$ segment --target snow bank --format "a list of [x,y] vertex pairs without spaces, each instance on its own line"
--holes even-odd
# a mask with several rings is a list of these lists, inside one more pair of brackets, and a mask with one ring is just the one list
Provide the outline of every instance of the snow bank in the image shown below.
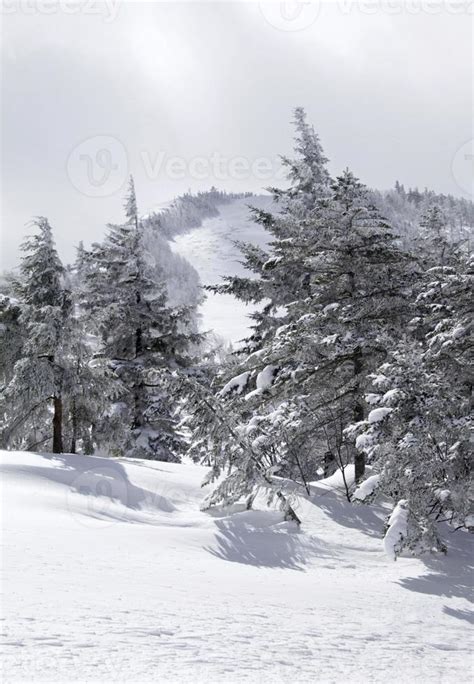
[[349,488],[355,483],[355,472],[353,463],[344,467],[344,472],[339,468],[331,475],[325,478],[309,483],[313,487],[330,491],[345,491],[345,487],[344,480]]
[[368,418],[368,424],[374,424],[380,422],[389,414],[394,410],[387,407],[379,408],[374,409],[369,413]]
[[262,371],[258,373],[256,381],[256,385],[257,389],[261,390],[265,390],[269,388],[272,384],[278,369],[277,366],[271,365],[267,365]]
[[233,392],[237,394],[241,394],[247,385],[250,374],[251,372],[247,371],[231,379],[219,392],[220,396],[225,396],[230,393]]
[[400,500],[395,507],[388,521],[388,528],[383,541],[384,548],[388,556],[395,561],[402,547],[403,541],[407,536],[408,532],[408,502],[405,500]]
[[380,474],[376,474],[369,477],[360,484],[352,495],[352,500],[363,501],[368,497],[372,495],[378,485],[380,478]]
[[357,449],[361,451],[366,450],[373,446],[374,442],[374,436],[369,432],[365,432],[356,437],[355,445]]

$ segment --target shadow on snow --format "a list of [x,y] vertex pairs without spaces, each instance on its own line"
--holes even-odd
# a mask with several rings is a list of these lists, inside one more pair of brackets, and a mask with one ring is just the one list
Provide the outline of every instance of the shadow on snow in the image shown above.
[[[473,589],[474,585],[473,540],[469,533],[460,531],[453,533],[444,527],[444,540],[449,548],[446,555],[436,554],[420,557],[427,571],[424,575],[417,577],[409,577],[400,579],[399,584],[410,591],[441,596],[449,598],[463,598],[471,602],[474,597]],[[468,611],[454,609],[445,607],[444,612],[455,617],[466,620],[473,620],[473,614]]]
[[270,568],[283,568],[302,571],[305,565],[311,556],[317,556],[321,558],[334,558],[334,554],[330,550],[329,546],[315,537],[310,537],[299,532],[295,524],[283,522],[281,513],[273,511],[246,511],[216,520],[217,529],[214,547],[205,547],[208,552],[220,559],[232,562]]

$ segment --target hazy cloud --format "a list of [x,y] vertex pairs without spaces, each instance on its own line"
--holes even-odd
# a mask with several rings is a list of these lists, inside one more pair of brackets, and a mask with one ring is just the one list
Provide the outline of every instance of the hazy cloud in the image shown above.
[[292,144],[291,111],[297,105],[306,106],[336,173],[348,164],[367,184],[384,189],[399,179],[407,185],[429,186],[438,191],[463,194],[450,167],[458,149],[472,138],[472,25],[469,4],[449,6],[445,3],[385,3],[382,7],[369,3],[313,3],[304,7],[289,3],[107,3],[103,2],[3,3],[2,93],[2,249],[6,268],[17,263],[17,246],[32,215],[47,214],[54,228],[63,257],[72,259],[73,247],[82,236],[88,242],[101,236],[106,222],[121,219],[124,175],[135,174],[140,207],[145,212],[183,191],[204,189],[214,184],[226,189],[257,191],[279,179],[278,153],[289,153]]

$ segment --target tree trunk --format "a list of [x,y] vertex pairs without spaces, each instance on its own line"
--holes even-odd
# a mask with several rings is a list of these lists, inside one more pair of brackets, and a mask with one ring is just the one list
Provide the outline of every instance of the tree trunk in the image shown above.
[[[360,386],[357,379],[356,381],[354,388],[354,395],[355,403],[353,412],[354,422],[361,422],[364,418],[364,409],[360,397]],[[365,453],[355,450],[354,456],[355,482],[358,483],[365,473]],[[354,376],[357,378],[362,371],[362,360],[360,351],[357,350],[354,359]]]
[[53,426],[53,453],[63,453],[62,426],[62,397],[55,395],[53,398],[54,405]]
[[135,332],[135,356],[138,357],[142,353],[143,349],[143,337],[142,330],[139,326]]
[[143,427],[142,403],[139,388],[136,388],[134,395],[134,413],[133,420],[132,429],[138,429]]
[[[359,422],[363,420],[364,416],[364,410],[360,396],[360,384],[358,379],[363,370],[361,349],[357,347],[354,352],[353,371],[355,381],[353,393],[354,399],[354,403],[353,418],[355,422]],[[354,447],[354,459],[355,481],[357,484],[363,476],[365,471],[365,453],[357,451]],[[353,296],[356,288],[355,277],[355,272],[351,271],[348,275],[349,279],[349,288],[350,296]],[[351,257],[353,253],[349,252]]]
[[354,456],[355,476],[355,482],[358,483],[362,478],[365,472],[365,454],[362,452],[356,451]]
[[77,428],[77,423],[76,406],[75,401],[72,403],[71,417],[72,435],[71,440],[70,453],[75,454],[76,452]]

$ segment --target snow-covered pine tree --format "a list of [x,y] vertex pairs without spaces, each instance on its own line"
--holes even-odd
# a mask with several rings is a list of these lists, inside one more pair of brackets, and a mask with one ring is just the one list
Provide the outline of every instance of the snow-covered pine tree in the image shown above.
[[[292,164],[293,188],[281,192],[277,199],[285,204],[283,212],[276,215],[260,214],[259,219],[275,237],[267,254],[250,246],[244,247],[245,264],[257,275],[254,279],[230,278],[216,291],[231,293],[246,302],[270,302],[257,317],[257,325],[236,373],[219,391],[219,399],[234,422],[236,433],[251,438],[252,463],[257,462],[270,478],[275,472],[302,483],[323,471],[330,460],[342,466],[354,460],[356,480],[363,476],[365,464],[364,452],[356,452],[343,431],[350,422],[363,420],[366,410],[364,396],[368,375],[395,344],[406,316],[409,281],[414,272],[412,261],[400,248],[390,226],[371,203],[366,188],[347,170],[330,185],[326,171],[315,174],[314,189],[304,184],[310,163]],[[213,446],[218,475],[231,465],[230,478],[235,478],[241,465],[240,481],[247,476],[251,489],[255,471],[248,477],[248,454],[241,460],[217,438]],[[218,490],[229,497],[224,481]],[[317,159],[324,161],[318,142]],[[298,146],[298,151],[309,149],[307,144]]]
[[[24,254],[20,269],[20,275],[14,286],[21,312],[19,320],[24,338],[21,357],[15,364],[13,376],[5,390],[5,401],[11,401],[15,418],[6,426],[10,439],[21,428],[21,443],[24,449],[52,443],[52,451],[60,454],[63,450],[63,394],[66,365],[65,354],[65,330],[71,307],[69,294],[63,284],[64,269],[55,247],[51,226],[46,218],[40,216],[33,223],[39,232],[26,240],[22,246]],[[52,408],[52,432],[50,426]]]
[[294,311],[294,323],[279,337],[283,355],[291,354],[298,364],[298,374],[301,390],[307,394],[306,406],[312,434],[317,434],[318,423],[323,423],[328,450],[341,462],[341,450],[347,451],[346,457],[354,460],[356,482],[363,476],[365,465],[364,453],[354,451],[344,438],[344,426],[351,420],[362,420],[366,411],[363,397],[368,375],[396,342],[406,316],[409,293],[408,284],[415,271],[412,260],[399,246],[390,226],[370,202],[366,188],[347,169],[332,185],[332,196],[311,227],[312,236],[300,258],[305,259],[310,271],[310,297],[290,306]]
[[20,322],[21,309],[18,300],[9,293],[7,294],[0,294],[0,386],[3,390],[12,378],[14,366],[16,362],[21,356],[21,351],[23,343],[23,337]]
[[318,135],[307,121],[303,108],[296,108],[293,121],[295,128],[295,158],[282,157],[283,164],[288,170],[289,187],[285,189],[269,188],[275,204],[274,213],[251,207],[252,219],[262,226],[273,238],[267,251],[251,244],[238,243],[246,269],[253,273],[253,277],[225,277],[222,285],[208,289],[220,293],[230,293],[245,302],[260,305],[251,316],[254,322],[252,335],[247,341],[246,350],[251,351],[258,349],[285,321],[285,309],[288,304],[305,297],[308,293],[310,274],[305,260],[300,259],[312,234],[308,230],[308,222],[313,213],[321,210],[331,193],[331,179],[326,167],[327,163]]
[[[127,221],[121,225],[110,225],[108,234],[102,244],[95,244],[87,260],[83,306],[90,313],[89,318],[101,342],[101,352],[120,389],[119,397],[96,431],[99,439],[112,441],[112,448],[135,457],[172,461],[178,461],[183,448],[183,440],[177,429],[177,402],[172,392],[172,371],[187,363],[189,346],[193,338],[188,329],[189,311],[185,309],[172,309],[168,306],[166,286],[158,269],[147,254],[143,238],[143,228],[138,216],[134,184],[131,177],[125,207]],[[125,442],[119,437],[117,444],[117,422],[126,427]]]
[[419,257],[423,257],[426,267],[437,265],[443,266],[448,264],[452,261],[456,262],[456,246],[448,241],[446,219],[439,205],[429,203],[420,216],[419,225],[419,232],[415,239],[415,243]]
[[291,186],[287,189],[271,188],[275,200],[279,205],[280,211],[302,219],[311,213],[321,198],[328,195],[328,189],[331,179],[326,167],[328,160],[325,156],[321,143],[312,125],[308,124],[305,111],[302,107],[295,108],[293,123],[296,131],[294,152],[296,156],[292,159],[285,156],[281,157],[283,165],[288,169],[287,175]]
[[98,340],[87,332],[87,316],[81,305],[84,289],[85,274],[91,270],[88,255],[81,242],[74,265],[68,268],[65,277],[65,285],[70,294],[71,302],[71,310],[65,326],[64,336],[67,341],[63,350],[66,362],[63,381],[64,413],[65,418],[64,431],[65,442],[70,453],[82,452],[88,454],[93,453],[96,443],[94,443],[94,428],[99,418],[108,408],[116,390],[108,375],[106,365],[103,359],[96,355]]
[[395,551],[445,548],[437,533],[437,522],[445,520],[455,526],[471,527],[474,510],[472,495],[472,453],[469,434],[472,429],[472,389],[474,382],[472,306],[472,289],[474,270],[472,259],[459,254],[456,266],[438,266],[428,269],[417,289],[418,294],[411,309],[415,315],[410,324],[414,336],[398,344],[372,378],[372,391],[365,397],[372,407],[367,419],[349,428],[356,437],[356,445],[368,453],[380,474],[379,489],[396,501],[403,499],[407,518],[407,532]]
[[21,422],[20,417],[15,415],[15,407],[7,396],[7,389],[14,376],[14,368],[16,363],[21,357],[23,342],[23,331],[20,323],[21,309],[17,300],[11,296],[11,291],[7,290],[8,294],[0,294],[0,448],[7,448],[12,445],[12,438],[15,433],[15,422]]

